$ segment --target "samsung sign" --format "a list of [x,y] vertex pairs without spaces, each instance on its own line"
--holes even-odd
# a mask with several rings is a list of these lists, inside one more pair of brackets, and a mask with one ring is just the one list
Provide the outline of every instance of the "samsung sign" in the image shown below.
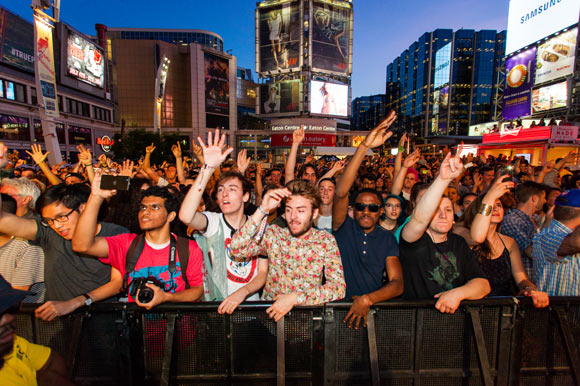
[[538,41],[550,35],[574,24],[578,23],[580,12],[580,0],[511,0],[509,8],[508,25],[506,48],[506,55]]

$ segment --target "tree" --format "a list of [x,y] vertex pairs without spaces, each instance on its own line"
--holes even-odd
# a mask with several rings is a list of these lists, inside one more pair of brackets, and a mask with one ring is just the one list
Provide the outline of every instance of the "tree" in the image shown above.
[[[151,157],[152,164],[160,165],[164,161],[171,163],[176,162],[170,148],[181,140],[180,135],[176,133],[165,134],[159,135],[158,133],[147,131],[143,129],[134,129],[129,131],[122,137],[120,133],[115,134],[112,148],[115,160],[119,162],[125,159],[129,159],[135,161],[145,154],[145,148],[153,143],[156,148]],[[183,148],[184,142],[182,146],[184,156],[189,155],[188,149]]]

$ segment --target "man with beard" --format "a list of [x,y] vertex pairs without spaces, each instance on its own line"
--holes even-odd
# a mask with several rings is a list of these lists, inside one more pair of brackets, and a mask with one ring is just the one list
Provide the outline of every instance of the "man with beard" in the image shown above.
[[[269,260],[268,274],[262,297],[265,300],[274,300],[274,304],[266,310],[268,316],[277,322],[296,305],[317,305],[343,298],[346,286],[339,251],[334,237],[327,232],[313,228],[313,219],[318,216],[321,199],[317,190],[311,183],[301,180],[296,180],[287,184],[285,188],[268,190],[257,210],[234,236],[230,245],[232,257],[241,259],[256,255],[267,255]],[[285,212],[288,228],[282,228],[276,225],[267,226],[267,214],[276,209],[284,200]]]
[[[349,192],[354,182],[358,170],[368,150],[382,145],[392,134],[388,129],[397,117],[392,111],[389,116],[366,137],[349,163],[338,183],[334,199],[332,223],[333,223],[333,232],[339,248],[343,263],[346,285],[346,299],[354,301],[344,320],[351,327],[358,329],[361,319],[366,328],[368,311],[373,304],[399,296],[403,291],[403,275],[398,257],[399,251],[396,241],[392,233],[381,228],[378,224],[383,213],[383,201],[381,196],[375,189],[365,188],[358,192],[354,201],[354,220],[347,215],[349,199]],[[382,281],[385,271],[389,282],[385,286]]]
[[210,178],[216,169],[222,164],[233,149],[230,147],[224,150],[225,144],[225,135],[221,135],[217,129],[214,133],[209,132],[207,145],[198,137],[205,163],[193,185],[188,192],[181,206],[179,213],[180,220],[188,226],[202,232],[203,239],[197,239],[204,253],[204,301],[221,301],[231,296],[229,300],[238,304],[245,300],[259,300],[259,296],[256,292],[248,294],[241,288],[254,281],[253,285],[257,287],[256,291],[264,285],[267,272],[267,259],[259,259],[257,255],[251,256],[244,256],[244,260],[234,260],[230,254],[230,245],[233,235],[248,221],[248,217],[244,213],[244,207],[250,198],[252,185],[242,174],[234,171],[228,171],[221,174],[216,184],[216,200],[221,213],[207,211],[201,212],[197,211],[201,198]]
[[[439,174],[417,203],[409,222],[402,229],[399,243],[400,257],[403,268],[405,284],[404,297],[409,300],[438,298],[435,306],[441,313],[454,313],[462,300],[473,300],[480,299],[487,295],[491,289],[485,274],[479,266],[473,253],[462,237],[450,232],[454,222],[453,203],[443,194],[449,183],[463,173],[463,167],[459,155],[462,149],[458,149],[455,158],[449,152],[441,165]],[[491,207],[482,205],[479,212],[487,216],[491,215]]]
[[[197,300],[203,295],[202,276],[202,256],[201,251],[195,241],[183,239],[179,240],[170,232],[170,224],[176,218],[179,205],[178,199],[165,187],[151,187],[143,192],[138,214],[139,225],[144,234],[138,235],[129,233],[110,237],[95,237],[95,230],[97,226],[97,215],[104,200],[116,194],[116,190],[104,190],[100,189],[101,173],[97,172],[92,184],[92,191],[83,213],[80,218],[72,240],[73,250],[97,257],[104,263],[109,264],[117,270],[123,279],[116,281],[118,291],[125,285],[129,293],[129,301],[135,301],[137,305],[149,309],[166,302],[192,302]],[[147,302],[138,300],[143,287],[132,288],[132,283],[139,278],[148,279],[145,286],[153,291],[153,297]],[[181,245],[185,240],[189,253],[185,252]],[[158,283],[153,283],[149,278],[155,278]],[[129,265],[126,259],[131,259]]]

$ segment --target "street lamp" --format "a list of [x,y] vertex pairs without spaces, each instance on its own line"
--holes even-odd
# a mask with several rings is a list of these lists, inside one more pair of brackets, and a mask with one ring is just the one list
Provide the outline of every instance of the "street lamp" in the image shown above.
[[164,56],[157,70],[155,82],[155,103],[154,126],[154,130],[158,133],[160,133],[161,111],[162,103],[164,98],[166,85],[167,75],[170,62],[168,58]]

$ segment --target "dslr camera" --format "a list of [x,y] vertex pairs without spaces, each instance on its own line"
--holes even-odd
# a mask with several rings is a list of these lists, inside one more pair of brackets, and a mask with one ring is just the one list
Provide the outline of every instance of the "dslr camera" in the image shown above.
[[154,295],[154,291],[150,288],[146,286],[147,283],[155,285],[163,290],[164,290],[165,286],[163,282],[159,281],[156,277],[151,276],[144,278],[142,277],[133,279],[131,283],[130,295],[134,298],[139,290],[139,293],[136,299],[141,303],[149,303],[153,299]]

